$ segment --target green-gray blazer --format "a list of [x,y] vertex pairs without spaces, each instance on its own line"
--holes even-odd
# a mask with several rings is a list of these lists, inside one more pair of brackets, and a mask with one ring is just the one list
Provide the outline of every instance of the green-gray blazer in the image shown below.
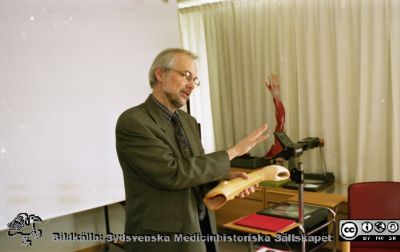
[[[162,115],[154,100],[149,96],[143,104],[129,109],[121,114],[118,120],[116,128],[116,145],[119,161],[123,171],[126,197],[126,221],[125,230],[126,234],[138,235],[149,234],[174,234],[178,233],[189,234],[201,233],[199,225],[198,212],[198,202],[201,198],[214,184],[209,183],[229,178],[229,158],[225,151],[220,151],[205,155],[199,136],[196,120],[185,112],[178,110],[180,120],[194,156],[184,159],[176,142],[173,130],[169,123]],[[186,251],[190,252],[205,251],[204,243],[186,242],[174,242],[173,238],[171,242],[131,242],[126,247],[126,251],[152,251],[175,252]],[[209,213],[212,220],[211,226],[215,228],[214,214]],[[143,238],[154,240],[155,236]]]

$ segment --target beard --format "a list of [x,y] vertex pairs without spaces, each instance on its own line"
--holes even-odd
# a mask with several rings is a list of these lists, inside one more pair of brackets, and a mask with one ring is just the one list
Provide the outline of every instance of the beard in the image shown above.
[[169,92],[165,92],[165,94],[168,99],[173,106],[177,109],[183,106],[184,104],[185,106],[185,102],[182,102],[181,98],[180,100],[179,92],[178,94],[174,94]]

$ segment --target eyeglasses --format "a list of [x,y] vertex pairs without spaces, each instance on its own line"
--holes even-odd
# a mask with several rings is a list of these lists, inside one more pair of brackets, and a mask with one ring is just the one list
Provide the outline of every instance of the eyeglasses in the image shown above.
[[182,72],[174,69],[168,69],[174,71],[178,73],[183,77],[184,77],[187,82],[191,82],[192,81],[195,86],[198,87],[200,84],[200,82],[197,77],[195,78],[193,78],[193,74],[191,72],[187,71]]

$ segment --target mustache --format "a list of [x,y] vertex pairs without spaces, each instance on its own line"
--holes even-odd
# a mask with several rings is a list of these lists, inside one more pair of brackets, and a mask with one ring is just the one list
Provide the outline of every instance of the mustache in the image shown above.
[[184,89],[180,91],[183,92],[189,96],[190,95],[192,91],[190,90]]

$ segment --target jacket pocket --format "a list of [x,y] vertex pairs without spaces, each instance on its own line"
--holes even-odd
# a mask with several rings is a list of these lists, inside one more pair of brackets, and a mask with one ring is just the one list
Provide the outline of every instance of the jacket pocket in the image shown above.
[[142,229],[147,230],[162,232],[175,233],[180,233],[182,229],[182,223],[179,221],[164,220],[152,219],[144,219],[142,222]]

